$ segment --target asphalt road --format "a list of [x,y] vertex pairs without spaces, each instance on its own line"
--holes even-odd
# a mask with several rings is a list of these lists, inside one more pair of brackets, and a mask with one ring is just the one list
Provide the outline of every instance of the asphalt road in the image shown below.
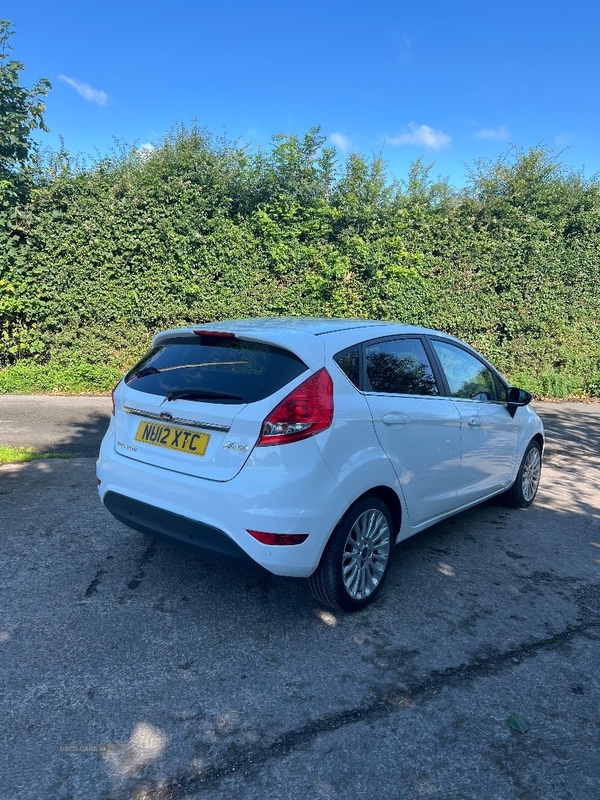
[[[540,493],[533,507],[518,512],[493,501],[440,524],[398,546],[386,587],[375,604],[355,616],[326,612],[316,604],[302,580],[257,577],[210,563],[121,527],[98,505],[93,460],[111,408],[107,398],[0,398],[0,443],[75,453],[75,458],[0,467],[0,798],[8,800],[162,800],[179,798],[286,799],[325,798],[507,799],[600,799],[600,405],[537,405],[548,427],[549,444]],[[515,732],[506,721],[512,713],[527,721],[527,733]]]
[[104,434],[107,428],[111,411],[111,397],[95,396],[76,396],[72,397],[27,395],[0,395],[0,444],[13,447],[31,446],[41,453],[67,453],[75,456],[96,457]]

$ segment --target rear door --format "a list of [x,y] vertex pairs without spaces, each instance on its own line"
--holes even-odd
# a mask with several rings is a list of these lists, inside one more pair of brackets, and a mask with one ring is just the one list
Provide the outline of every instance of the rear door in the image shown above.
[[460,416],[454,403],[443,395],[420,337],[408,336],[364,343],[363,386],[379,442],[391,461],[404,494],[411,525],[415,526],[453,509],[457,503],[456,499],[460,464]]
[[229,334],[194,335],[186,334],[163,339],[128,374],[116,394],[117,406],[115,414],[115,448],[121,455],[166,469],[218,481],[230,480],[241,470],[259,436],[262,421],[270,409],[268,398],[306,372],[307,366],[298,356],[276,345],[244,340]]

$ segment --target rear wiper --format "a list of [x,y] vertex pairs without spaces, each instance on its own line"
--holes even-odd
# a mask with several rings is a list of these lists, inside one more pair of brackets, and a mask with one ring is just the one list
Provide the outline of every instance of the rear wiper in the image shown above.
[[223,361],[205,362],[185,364],[179,364],[157,368],[153,366],[148,366],[143,368],[133,375],[133,379],[137,379],[169,371],[181,369],[204,367],[221,366],[232,366],[247,365],[249,361],[234,360],[236,361]]
[[133,375],[133,379],[140,379],[149,376],[159,374],[160,370],[152,366],[147,367],[143,368]]
[[197,391],[183,390],[166,393],[166,400],[170,402],[177,399],[187,399],[194,400],[206,398],[224,399],[239,400],[243,400],[243,397],[239,395],[211,390],[198,390]]

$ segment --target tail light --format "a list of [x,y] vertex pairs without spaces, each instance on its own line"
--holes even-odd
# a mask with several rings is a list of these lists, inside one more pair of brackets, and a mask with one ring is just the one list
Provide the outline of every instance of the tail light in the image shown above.
[[115,393],[117,389],[121,382],[121,380],[119,380],[119,381],[114,387],[111,393],[112,409],[111,414],[112,412],[112,416],[115,416]]
[[312,436],[330,427],[333,419],[333,382],[326,369],[322,368],[296,388],[276,406],[263,422],[259,439],[256,446],[276,445],[298,441]]

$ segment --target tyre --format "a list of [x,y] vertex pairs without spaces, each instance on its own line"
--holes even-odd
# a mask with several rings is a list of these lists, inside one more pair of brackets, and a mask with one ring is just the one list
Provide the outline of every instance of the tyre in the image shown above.
[[532,440],[529,444],[524,455],[515,481],[511,488],[504,494],[507,501],[512,507],[519,508],[524,508],[529,506],[533,501],[537,492],[541,476],[542,454],[540,446],[536,440]]
[[317,600],[329,607],[347,611],[360,610],[374,600],[381,587],[389,567],[393,533],[393,527],[390,513],[384,502],[375,496],[367,496],[353,505],[341,520],[332,534],[317,569],[309,579],[310,586]]

